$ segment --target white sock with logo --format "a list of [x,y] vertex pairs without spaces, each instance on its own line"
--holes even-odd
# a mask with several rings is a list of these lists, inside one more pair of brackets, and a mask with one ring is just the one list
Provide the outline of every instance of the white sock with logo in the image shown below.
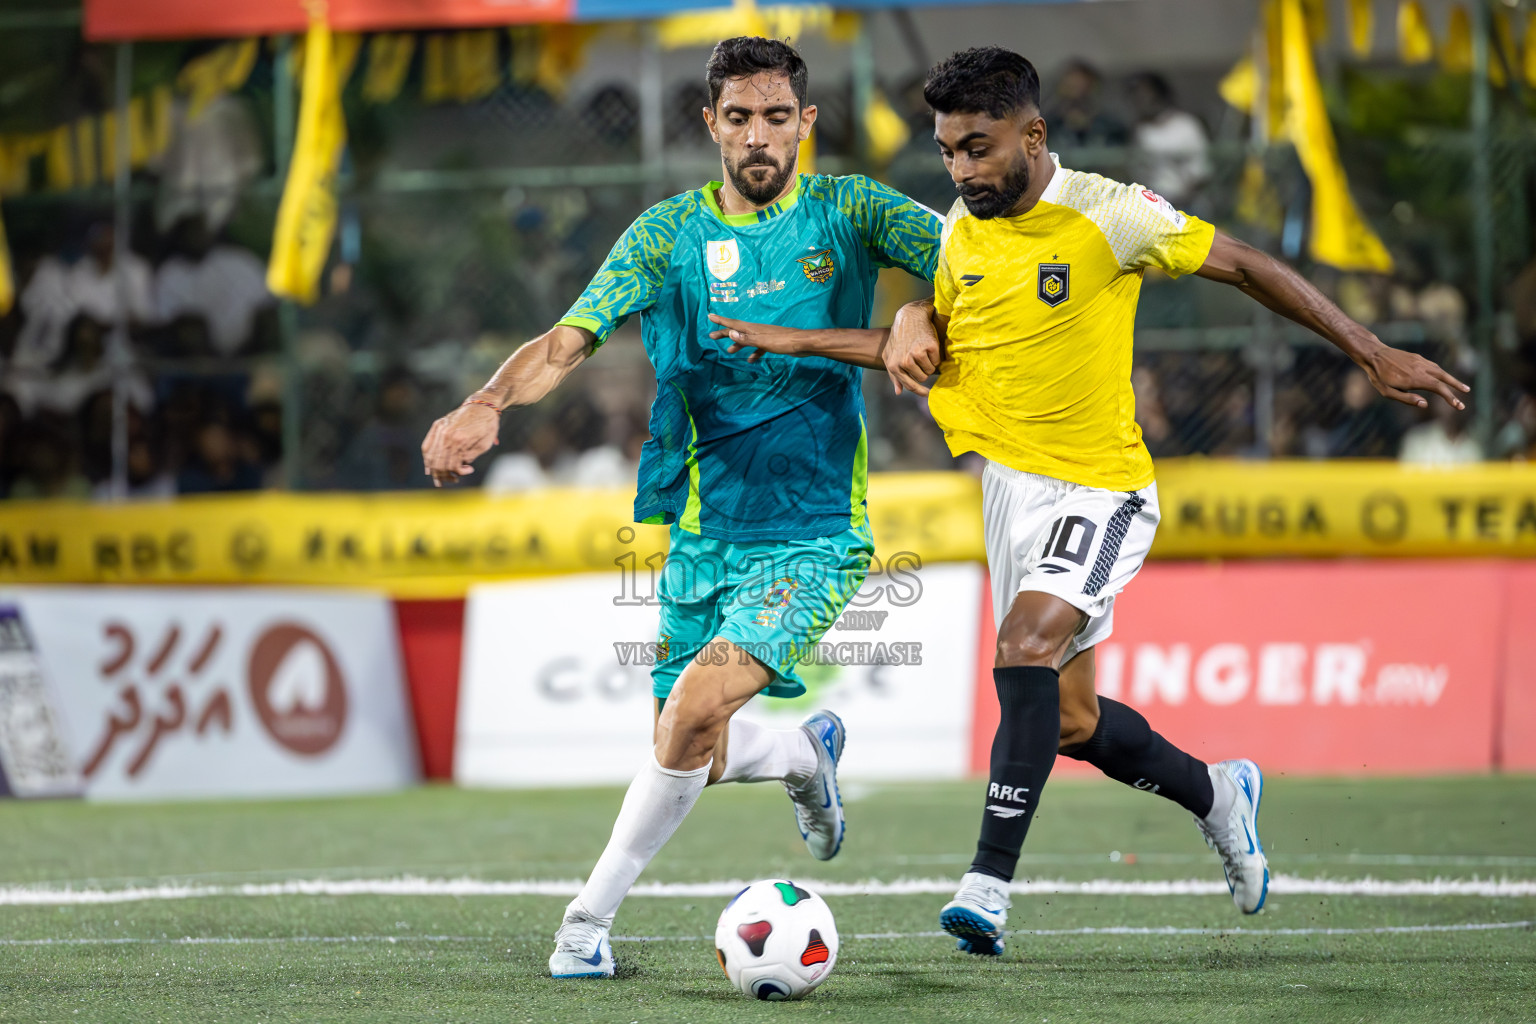
[[782,780],[793,786],[804,785],[818,768],[818,757],[812,740],[803,729],[774,730],[734,717],[730,720],[726,756],[726,766],[718,782],[751,782]]
[[643,870],[674,833],[696,802],[707,781],[710,764],[691,771],[676,771],[662,767],[653,753],[628,789],[606,848],[570,909],[579,909],[609,925],[623,899]]

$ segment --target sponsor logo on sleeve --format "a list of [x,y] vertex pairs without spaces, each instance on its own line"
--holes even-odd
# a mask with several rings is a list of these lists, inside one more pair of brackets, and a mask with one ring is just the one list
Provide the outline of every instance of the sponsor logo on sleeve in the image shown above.
[[1140,193],[1142,198],[1152,205],[1154,209],[1177,227],[1181,228],[1185,225],[1187,218],[1181,213],[1166,199],[1149,189],[1143,189]]

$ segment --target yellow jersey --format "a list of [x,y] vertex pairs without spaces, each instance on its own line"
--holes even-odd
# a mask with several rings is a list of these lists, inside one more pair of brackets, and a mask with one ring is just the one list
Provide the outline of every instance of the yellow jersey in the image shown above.
[[1153,466],[1137,425],[1131,380],[1134,319],[1144,267],[1157,266],[1175,277],[1201,268],[1214,241],[1214,226],[1181,212],[1152,191],[1057,166],[1039,202],[1022,216],[979,219],[958,199],[946,217],[935,281],[935,306],[949,318],[947,353],[928,402],[953,454],[973,451],[1013,469],[1098,488],[1132,492],[1153,482]]

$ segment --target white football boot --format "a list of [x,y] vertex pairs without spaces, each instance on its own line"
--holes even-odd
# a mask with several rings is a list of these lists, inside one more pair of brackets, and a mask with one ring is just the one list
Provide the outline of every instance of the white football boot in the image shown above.
[[561,925],[555,937],[556,947],[549,961],[550,976],[555,979],[608,978],[614,975],[614,963],[609,936],[610,927],[587,913],[573,900],[567,908]]
[[799,831],[811,855],[818,860],[830,860],[838,853],[845,833],[845,822],[836,771],[845,743],[846,733],[841,719],[833,712],[822,710],[810,714],[799,726],[810,738],[817,754],[818,768],[804,784],[795,786],[785,781],[784,786],[793,803]]
[[963,875],[956,897],[942,908],[939,920],[942,929],[957,938],[957,950],[975,955],[1000,956],[1004,951],[1003,935],[1011,902],[1007,883],[996,877],[976,872],[968,872]]
[[1235,904],[1244,914],[1255,914],[1264,907],[1269,881],[1267,861],[1256,828],[1263,786],[1262,774],[1254,761],[1234,758],[1209,766],[1214,793],[1212,811],[1206,819],[1194,819],[1209,847],[1217,851],[1223,862],[1226,879]]

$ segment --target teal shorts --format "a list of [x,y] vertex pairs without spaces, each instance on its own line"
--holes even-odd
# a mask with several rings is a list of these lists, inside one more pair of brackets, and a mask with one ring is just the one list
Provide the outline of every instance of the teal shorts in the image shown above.
[[798,697],[807,689],[794,668],[839,617],[864,580],[873,554],[873,538],[867,521],[862,525],[832,536],[805,540],[734,542],[708,539],[672,526],[669,555],[657,589],[661,609],[656,661],[652,674],[654,696],[666,699],[683,670],[695,657],[702,661],[728,657],[724,649],[710,646],[712,639],[725,639],[772,670],[774,678],[762,692],[775,697]]

